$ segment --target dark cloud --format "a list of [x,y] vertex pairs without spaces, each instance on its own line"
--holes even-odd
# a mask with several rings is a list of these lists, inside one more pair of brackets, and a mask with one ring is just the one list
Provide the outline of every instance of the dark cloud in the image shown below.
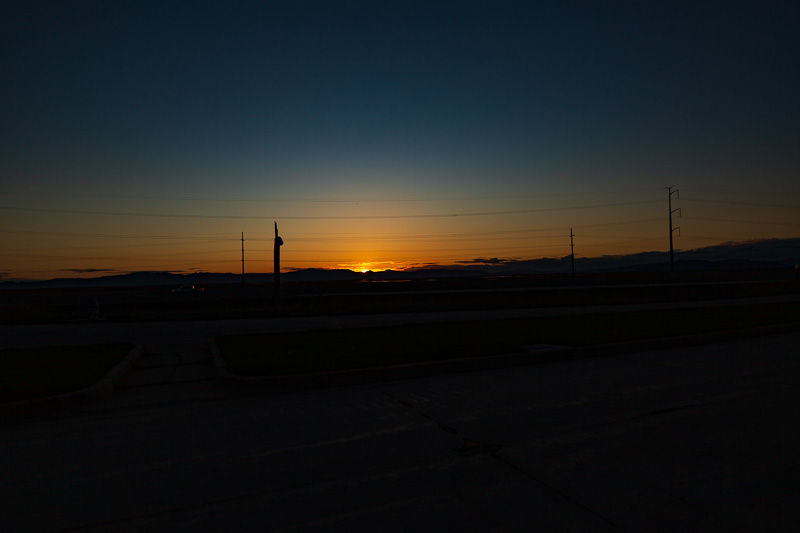
[[142,271],[136,270],[126,270],[124,271],[116,271],[122,274],[183,274],[186,272],[183,270],[146,270]]
[[458,261],[455,263],[460,264],[488,265],[506,265],[519,263],[519,260],[515,259],[501,259],[496,257],[494,258],[474,258],[476,259]]
[[429,262],[418,262],[410,264],[406,264],[401,270],[406,271],[410,271],[418,269],[436,268],[443,267],[442,263],[435,261]]

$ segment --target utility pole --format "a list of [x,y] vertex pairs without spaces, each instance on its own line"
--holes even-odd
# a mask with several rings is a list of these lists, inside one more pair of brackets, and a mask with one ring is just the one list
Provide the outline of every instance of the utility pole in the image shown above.
[[274,242],[274,296],[276,304],[277,304],[279,297],[280,273],[280,248],[284,243],[282,239],[278,234],[277,222],[274,222],[275,237]]
[[244,291],[245,287],[245,270],[244,247],[244,240],[243,233],[242,231],[241,238],[241,252],[242,272],[241,279],[242,291]]
[[570,228],[570,237],[571,255],[572,273],[573,280],[575,276],[575,266],[574,247],[573,236],[574,238],[573,229],[574,228]]
[[676,198],[679,199],[679,190],[674,188],[675,186],[664,187],[668,192],[668,201],[669,223],[669,233],[670,255],[670,264],[671,272],[674,276],[674,261],[673,238],[673,233],[677,228],[680,236],[680,227],[673,228],[672,216],[674,212],[679,212],[679,217],[681,210],[680,208],[673,210],[671,206],[672,195],[676,193]]

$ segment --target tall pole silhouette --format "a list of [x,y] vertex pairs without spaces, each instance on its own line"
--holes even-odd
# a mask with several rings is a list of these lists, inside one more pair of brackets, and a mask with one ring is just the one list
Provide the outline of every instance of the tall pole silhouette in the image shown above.
[[242,289],[244,292],[245,284],[245,266],[244,261],[245,263],[244,254],[244,240],[243,233],[242,231],[241,238],[241,254],[242,270],[241,281]]
[[573,279],[575,275],[575,266],[574,247],[573,236],[574,238],[573,229],[574,228],[570,228],[570,237],[571,243],[570,241],[571,251],[571,256],[572,274]]
[[674,274],[674,260],[673,237],[673,233],[676,229],[680,230],[680,228],[673,228],[672,215],[676,212],[681,212],[680,208],[673,210],[671,206],[672,195],[676,194],[679,200],[679,190],[677,189],[673,190],[675,186],[670,186],[666,188],[668,192],[668,202],[669,224],[669,234],[670,256],[670,265],[671,273]]
[[282,239],[278,234],[277,222],[274,222],[275,237],[274,240],[274,293],[275,301],[277,302],[279,297],[280,275],[280,248],[284,243]]

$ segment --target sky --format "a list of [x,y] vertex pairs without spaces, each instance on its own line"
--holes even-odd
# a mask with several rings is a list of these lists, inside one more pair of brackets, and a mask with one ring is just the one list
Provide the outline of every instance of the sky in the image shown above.
[[247,272],[271,272],[275,220],[283,240],[281,269],[311,268],[393,269],[568,256],[572,230],[576,258],[669,250],[669,211],[674,208],[675,250],[758,239],[800,237],[800,8],[796,2],[354,1],[148,1],[124,2],[5,0],[0,15],[0,279],[87,277],[144,270],[240,272],[243,233]]

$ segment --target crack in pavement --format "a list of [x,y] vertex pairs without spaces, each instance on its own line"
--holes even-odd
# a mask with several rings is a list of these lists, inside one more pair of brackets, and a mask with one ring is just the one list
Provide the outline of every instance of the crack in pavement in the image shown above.
[[391,394],[375,385],[374,388],[395,402],[413,411],[418,415],[432,422],[443,431],[461,438],[464,445],[456,449],[458,455],[474,455],[482,453],[493,454],[501,449],[503,445],[475,441],[467,438],[460,434],[459,430],[445,424],[419,409],[411,403]]
[[459,430],[447,425],[426,413],[413,404],[386,391],[377,385],[372,385],[376,390],[404,407],[413,411],[418,415],[432,422],[445,432],[461,438],[463,444],[454,451],[461,456],[469,456],[485,454],[517,472],[529,480],[564,499],[571,504],[598,518],[617,530],[626,531],[622,527],[603,515],[579,501],[562,490],[549,484],[530,472],[520,467],[500,454],[504,445],[472,440],[461,434]]

